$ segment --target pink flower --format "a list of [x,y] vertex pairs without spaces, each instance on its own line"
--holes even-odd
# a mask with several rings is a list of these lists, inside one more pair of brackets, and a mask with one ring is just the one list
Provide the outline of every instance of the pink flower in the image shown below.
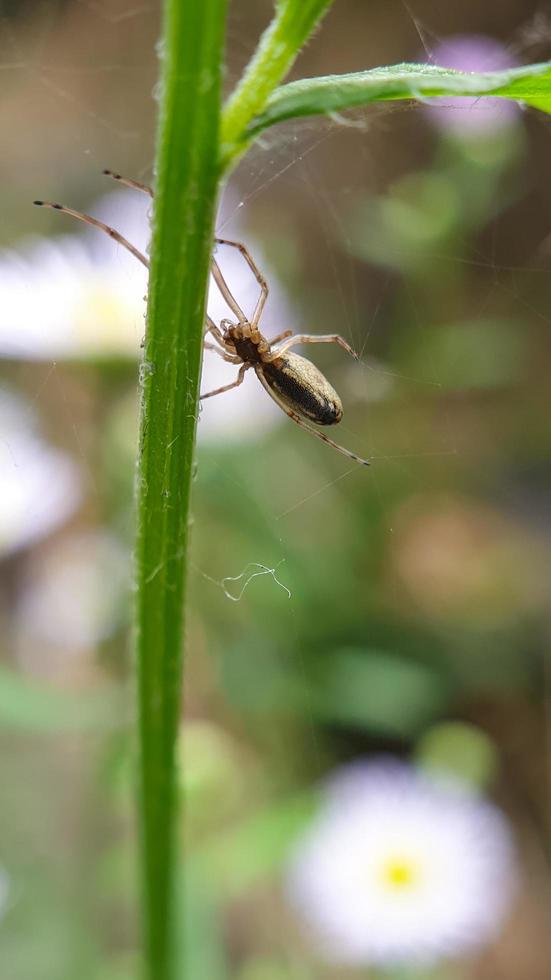
[[[431,99],[429,117],[435,125],[455,135],[479,139],[489,138],[515,124],[520,109],[515,101],[494,97],[446,97]],[[483,35],[456,35],[448,38],[431,52],[431,60],[433,64],[467,72],[488,72],[500,70],[514,66],[514,60],[502,45],[494,39]]]

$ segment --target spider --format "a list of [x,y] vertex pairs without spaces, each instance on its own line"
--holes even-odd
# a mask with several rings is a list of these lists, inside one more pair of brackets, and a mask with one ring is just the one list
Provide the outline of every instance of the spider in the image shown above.
[[[260,293],[252,317],[248,319],[230,290],[215,259],[212,257],[211,272],[222,296],[238,322],[223,318],[218,327],[207,313],[205,329],[212,339],[204,341],[204,348],[214,352],[225,361],[239,366],[236,380],[199,396],[202,401],[240,386],[247,371],[253,369],[263,388],[285,414],[295,423],[345,456],[363,465],[370,465],[368,461],[336,443],[315,426],[335,425],[342,420],[343,409],[340,397],[318,368],[306,358],[289,350],[298,344],[321,343],[334,343],[357,359],[357,354],[339,334],[318,335],[295,334],[290,330],[284,331],[271,340],[266,339],[259,330],[259,324],[270,288],[245,245],[236,241],[215,237],[215,243],[238,249],[258,282]],[[119,232],[98,219],[60,204],[36,200],[35,205],[52,208],[93,226],[104,232],[135,256],[148,269],[149,260]],[[104,174],[126,186],[141,191],[153,199],[153,189],[146,185],[105,169]]]

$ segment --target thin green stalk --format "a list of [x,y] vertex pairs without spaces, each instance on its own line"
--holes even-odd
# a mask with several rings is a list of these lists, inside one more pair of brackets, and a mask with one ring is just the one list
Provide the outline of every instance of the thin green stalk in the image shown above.
[[221,135],[221,165],[223,171],[236,161],[249,143],[242,141],[251,120],[263,110],[267,100],[274,89],[289,71],[299,52],[331,4],[333,0],[281,0],[277,5],[275,16],[261,38],[257,48],[239,83],[228,100],[223,115]]
[[220,102],[220,78],[226,0],[165,0],[160,117],[156,169],[157,174],[148,307],[148,323],[143,367],[141,432],[137,482],[138,505],[137,576],[137,650],[139,689],[140,799],[144,926],[145,974],[148,980],[169,980],[173,977],[176,922],[174,874],[177,863],[175,843],[175,748],[181,701],[181,656],[189,529],[189,513],[204,316],[217,187]]

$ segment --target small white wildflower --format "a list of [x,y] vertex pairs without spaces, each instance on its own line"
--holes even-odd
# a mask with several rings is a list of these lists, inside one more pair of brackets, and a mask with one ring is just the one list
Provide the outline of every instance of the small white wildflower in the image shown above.
[[32,544],[52,531],[66,520],[74,510],[80,498],[80,479],[75,465],[66,454],[47,445],[34,430],[32,414],[18,398],[4,391],[0,391],[0,539],[0,557]]
[[[32,360],[101,358],[112,357],[137,358],[145,328],[144,318],[147,272],[136,260],[98,231],[76,225],[71,231],[70,218],[60,216],[60,233],[51,239],[37,238],[22,244],[18,251],[5,251],[0,254],[0,357]],[[130,195],[122,202],[118,193],[109,195],[91,208],[95,214],[118,227],[143,248],[147,240],[147,208]]]
[[30,566],[16,605],[16,634],[19,661],[34,673],[45,673],[59,666],[59,661],[90,650],[110,636],[124,620],[126,593],[129,587],[128,576],[129,557],[122,543],[105,529],[67,535],[53,547],[37,556]]
[[[66,216],[58,216],[60,232],[51,239],[35,238],[22,243],[18,249],[0,252],[0,358],[33,360],[107,358],[138,359],[144,334],[148,272],[129,252],[97,230],[74,223]],[[242,438],[281,421],[281,413],[263,391],[255,378],[249,375],[240,389],[201,403],[200,439]],[[143,252],[148,252],[150,204],[141,194],[119,191],[106,195],[90,207],[90,213],[117,229]],[[260,287],[238,250],[221,245],[216,254],[228,283],[244,312],[250,315],[256,304]],[[270,337],[295,324],[283,291],[254,242],[247,236],[249,247],[269,280],[270,294],[261,327]],[[238,371],[215,354],[205,352],[201,391],[213,390],[235,379]],[[236,319],[212,282],[209,297],[209,313],[217,324],[224,318]],[[242,239],[244,234],[222,224],[220,234]],[[225,209],[233,214],[230,200]]]
[[468,793],[465,787],[436,785],[408,765],[385,761],[358,763],[346,768],[331,782],[320,814],[298,845],[289,870],[288,883],[289,898],[317,937],[322,951],[329,959],[348,963],[389,965],[405,963],[429,963],[444,957],[465,954],[495,937],[510,905],[515,879],[513,848],[507,822],[499,809]]

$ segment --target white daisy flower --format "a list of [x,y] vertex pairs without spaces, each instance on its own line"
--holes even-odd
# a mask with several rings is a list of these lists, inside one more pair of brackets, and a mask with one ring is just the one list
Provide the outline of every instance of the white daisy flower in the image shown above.
[[469,793],[463,785],[438,785],[407,765],[387,760],[355,764],[344,769],[329,785],[322,810],[297,847],[288,871],[288,897],[311,929],[324,955],[333,960],[355,964],[399,965],[405,963],[430,963],[438,959],[467,953],[495,938],[510,906],[515,884],[515,864],[511,835],[505,817],[497,808]]
[[19,661],[34,674],[53,672],[65,663],[68,655],[77,656],[91,650],[112,635],[124,620],[129,580],[130,556],[120,540],[105,530],[95,530],[66,536],[53,547],[37,556],[30,566],[15,608],[15,634]]
[[58,527],[72,514],[80,498],[80,478],[76,467],[66,454],[47,445],[34,431],[31,414],[20,400],[4,391],[0,392],[0,556],[4,556],[34,543]]
[[[145,294],[147,290],[147,271],[131,256],[99,232],[88,228],[80,231],[77,222],[71,234],[70,218],[59,216],[60,234],[51,239],[37,238],[23,243],[18,251],[4,251],[0,256],[0,357],[33,360],[102,358],[111,357],[137,358],[144,333]],[[92,209],[97,216],[120,228],[142,249],[148,243],[147,207],[130,192],[123,202],[118,192],[99,201]]]
[[[0,253],[0,357],[26,360],[79,359],[115,357],[138,359],[145,330],[147,271],[133,256],[96,229],[72,223],[68,216],[59,216],[60,233],[51,239],[35,238],[23,243],[17,252],[10,249]],[[201,403],[200,438],[241,437],[248,432],[256,432],[281,420],[281,413],[250,374],[239,389]],[[127,190],[108,194],[90,207],[90,213],[118,230],[143,252],[147,253],[150,234],[150,202],[139,193]],[[245,312],[255,309],[259,286],[242,256],[235,248],[219,247],[217,256],[227,282]],[[283,291],[266,264],[256,242],[248,240],[252,252],[269,280],[270,292],[261,327],[270,337],[293,325],[295,321]],[[210,391],[235,379],[238,369],[207,351],[204,356],[202,391]],[[209,313],[218,324],[223,317],[235,319],[212,281],[209,296]],[[240,239],[244,236],[233,226],[223,227],[221,234]]]

